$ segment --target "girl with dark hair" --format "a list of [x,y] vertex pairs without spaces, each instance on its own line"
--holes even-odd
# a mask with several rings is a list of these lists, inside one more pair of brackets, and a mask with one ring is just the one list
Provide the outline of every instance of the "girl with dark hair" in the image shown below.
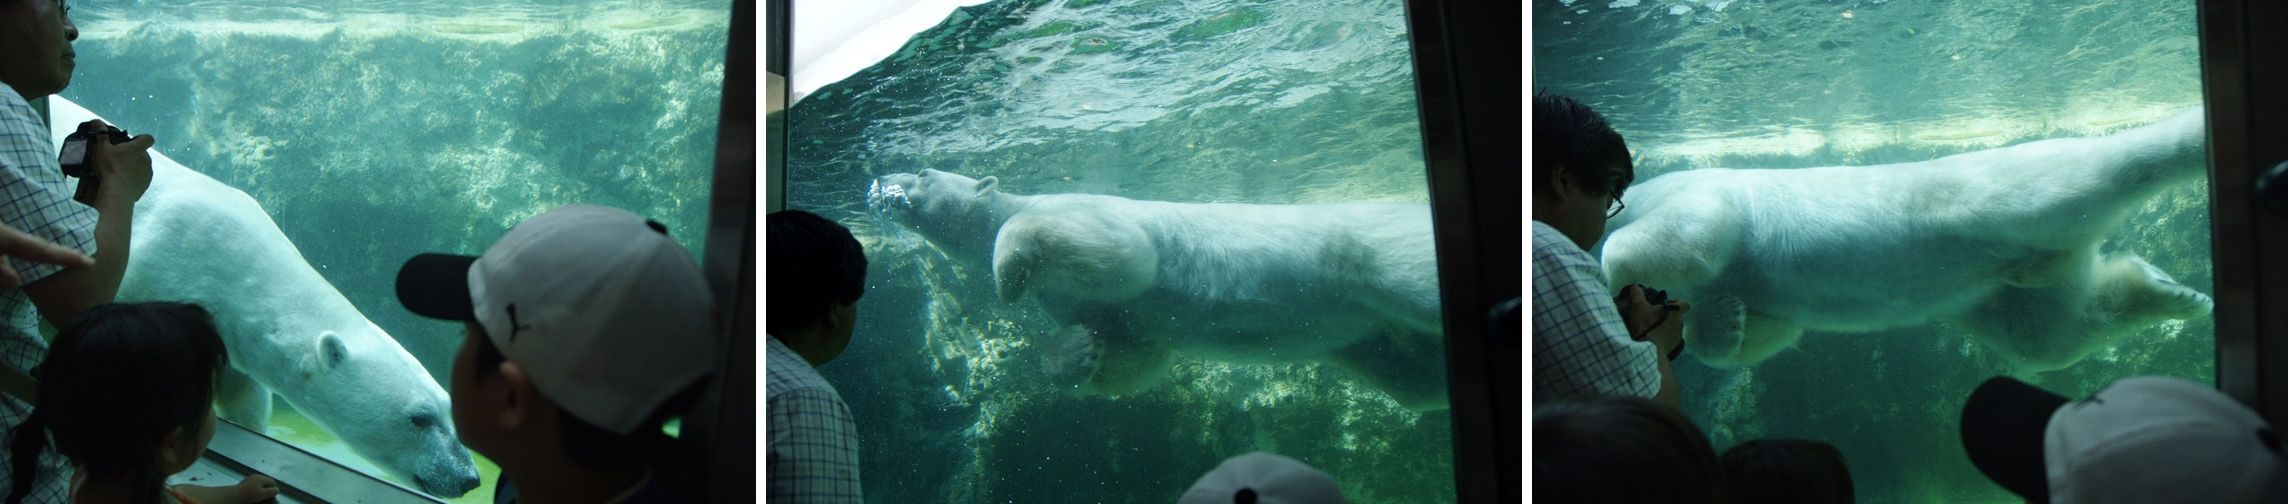
[[7,504],[21,503],[31,485],[32,465],[50,438],[74,466],[70,500],[75,503],[248,503],[273,498],[278,490],[269,478],[253,474],[235,486],[211,487],[184,485],[165,487],[166,476],[189,468],[203,453],[214,432],[213,399],[219,374],[228,364],[227,354],[209,313],[198,305],[179,303],[102,304],[82,312],[61,329],[41,365],[33,371],[39,381],[37,403],[29,420],[10,433],[8,442],[16,468]]

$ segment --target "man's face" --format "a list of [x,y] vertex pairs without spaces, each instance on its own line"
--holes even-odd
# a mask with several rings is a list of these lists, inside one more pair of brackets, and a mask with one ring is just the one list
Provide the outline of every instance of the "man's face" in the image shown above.
[[62,0],[0,0],[0,80],[13,88],[28,101],[57,93],[68,86],[74,65],[74,54],[70,44],[78,35],[77,29],[69,20]]

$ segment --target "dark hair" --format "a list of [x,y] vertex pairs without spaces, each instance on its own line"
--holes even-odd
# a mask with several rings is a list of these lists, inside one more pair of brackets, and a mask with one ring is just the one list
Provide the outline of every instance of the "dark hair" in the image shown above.
[[41,364],[32,373],[38,380],[38,402],[29,419],[10,434],[13,488],[5,502],[20,503],[31,491],[40,455],[52,434],[56,449],[91,474],[134,473],[134,502],[159,502],[165,476],[156,461],[158,442],[178,427],[196,435],[213,406],[215,379],[228,362],[227,352],[209,313],[198,305],[183,303],[100,304],[83,311],[61,328]]
[[1721,459],[1728,473],[1734,502],[1817,503],[1855,503],[1851,478],[1843,456],[1837,448],[1825,442],[1800,439],[1758,439],[1741,444],[1724,452]]
[[1571,98],[1537,89],[1534,96],[1532,125],[1533,153],[1532,167],[1535,182],[1546,185],[1558,166],[1570,167],[1574,184],[1591,195],[1619,197],[1633,181],[1634,167],[1625,142],[1600,114]]
[[[701,379],[672,396],[632,431],[624,435],[612,432],[581,419],[560,408],[557,412],[560,441],[572,461],[594,469],[606,469],[641,463],[654,459],[667,448],[668,441],[661,429],[667,420],[682,415],[696,402],[709,380]],[[478,378],[495,375],[500,364],[506,361],[505,355],[479,330],[475,337],[473,360]]]
[[784,210],[767,214],[769,284],[767,294],[766,328],[771,334],[783,335],[807,326],[824,317],[832,305],[855,303],[863,295],[867,262],[861,245],[845,227],[831,220],[800,210]]
[[1705,435],[1678,411],[1645,398],[1629,396],[1606,396],[1579,402],[1553,403],[1537,407],[1533,422],[1533,469],[1536,482],[1534,500],[1549,502],[1611,502],[1730,503],[1725,471]]

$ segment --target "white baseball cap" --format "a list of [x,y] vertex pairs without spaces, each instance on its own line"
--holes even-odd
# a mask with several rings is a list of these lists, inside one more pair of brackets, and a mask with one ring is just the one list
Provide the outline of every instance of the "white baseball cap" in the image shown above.
[[2209,386],[2176,378],[2138,377],[2120,380],[2085,399],[2074,401],[2014,379],[1994,378],[1977,388],[1964,408],[1961,430],[1966,450],[1973,463],[1997,483],[2034,502],[2111,503],[2186,502],[2223,503],[2284,502],[2288,497],[2288,464],[2284,464],[2279,436],[2259,415]]
[[1255,452],[1230,458],[1202,477],[1180,497],[1179,504],[1342,504],[1346,501],[1337,484],[1325,474],[1293,458],[1265,452]]
[[480,256],[422,254],[407,261],[397,276],[398,297],[411,312],[433,318],[477,322],[504,357],[525,369],[535,388],[573,415],[613,433],[630,434],[669,399],[711,373],[717,323],[713,293],[689,251],[667,236],[665,226],[622,210],[594,205],[571,205],[551,210],[518,224]]

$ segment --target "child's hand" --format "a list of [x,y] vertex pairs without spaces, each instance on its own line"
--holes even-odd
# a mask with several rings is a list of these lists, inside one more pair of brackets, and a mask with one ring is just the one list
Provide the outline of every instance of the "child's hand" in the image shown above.
[[247,476],[234,487],[240,497],[238,502],[250,504],[264,502],[275,502],[275,498],[279,492],[279,488],[274,480],[266,476],[257,474]]

